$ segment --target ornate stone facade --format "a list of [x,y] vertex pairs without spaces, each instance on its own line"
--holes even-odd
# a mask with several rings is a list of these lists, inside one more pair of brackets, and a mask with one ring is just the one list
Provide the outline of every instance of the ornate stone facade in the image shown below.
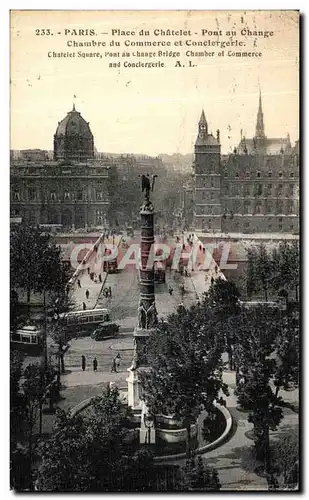
[[[276,232],[296,233],[299,229],[299,141],[292,149],[289,136],[285,139],[279,138],[268,139],[265,134],[261,95],[260,94],[255,137],[251,140],[242,137],[240,144],[234,153],[221,158],[220,151],[220,137],[218,131],[216,140],[208,131],[208,125],[203,111],[199,124],[198,138],[195,145],[194,180],[193,190],[186,189],[186,205],[188,209],[186,216],[189,225],[198,231],[213,232],[259,233]],[[193,198],[193,221],[191,225],[190,213],[191,197]]]
[[10,174],[11,188],[11,217],[20,217],[29,223],[34,224],[62,225],[63,229],[95,227],[99,228],[108,227],[110,200],[110,188],[109,183],[111,167],[111,160],[102,159],[98,160],[93,159],[93,137],[88,124],[74,108],[63,121],[59,123],[54,139],[54,160],[49,160],[46,153],[45,157],[41,154],[23,155],[18,159],[11,158],[11,170]]

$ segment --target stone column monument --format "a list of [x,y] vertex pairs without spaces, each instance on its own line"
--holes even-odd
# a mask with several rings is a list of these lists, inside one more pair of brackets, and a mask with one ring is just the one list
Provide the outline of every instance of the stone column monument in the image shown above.
[[148,338],[151,331],[157,325],[157,312],[155,303],[154,278],[154,208],[150,199],[150,192],[153,191],[156,174],[151,177],[147,174],[141,176],[142,186],[142,190],[145,194],[144,200],[140,210],[141,220],[140,264],[139,274],[140,292],[138,311],[138,323],[134,333],[134,353],[131,367],[128,369],[129,375],[127,379],[128,387],[128,405],[138,414],[142,409],[142,400],[141,389],[139,381],[139,372],[143,370],[147,369],[147,354],[146,350]]

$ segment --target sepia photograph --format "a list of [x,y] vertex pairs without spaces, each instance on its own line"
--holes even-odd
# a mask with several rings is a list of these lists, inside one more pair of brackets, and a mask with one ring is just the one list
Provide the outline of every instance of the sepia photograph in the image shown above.
[[300,73],[300,13],[296,10],[10,10],[10,243],[10,390],[10,489],[15,492],[102,493],[284,492],[302,490],[299,430],[300,377]]

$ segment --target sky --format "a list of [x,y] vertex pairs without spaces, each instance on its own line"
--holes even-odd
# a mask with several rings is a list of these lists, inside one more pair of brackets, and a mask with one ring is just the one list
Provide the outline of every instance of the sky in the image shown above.
[[[97,151],[114,153],[141,153],[151,155],[193,152],[199,118],[204,108],[209,130],[215,135],[219,128],[223,154],[229,152],[239,143],[241,129],[246,137],[254,136],[260,86],[262,92],[265,132],[268,137],[285,137],[289,131],[292,143],[299,138],[299,51],[298,12],[292,11],[125,11],[12,11],[11,19],[11,149],[38,148],[52,150],[54,134],[58,123],[71,110],[74,100],[76,108],[90,124]],[[225,57],[218,57],[218,49],[203,47],[124,47],[124,41],[156,41],[203,40],[228,41],[227,30],[236,30],[237,34],[231,39],[246,42],[246,49],[224,49]],[[124,63],[124,58],[109,59],[104,57],[105,51],[145,52],[163,50],[181,51],[181,56],[176,58],[140,58],[144,62],[164,61],[166,68],[108,68],[109,61]],[[102,52],[103,58],[48,58],[48,52],[78,52]],[[80,42],[95,40],[107,42],[106,48],[79,47],[70,49],[66,44],[73,40]],[[262,52],[262,58],[244,58],[227,57],[228,50],[244,50]],[[191,30],[192,35],[153,36],[154,29]],[[262,37],[240,35],[240,29],[272,31],[274,36]],[[214,57],[185,57],[185,50],[216,52]],[[95,29],[96,36],[65,34],[63,30]],[[112,29],[134,31],[136,36],[111,35]],[[53,36],[35,35],[38,29],[50,29]],[[202,30],[221,31],[221,35],[202,34]],[[120,42],[122,47],[107,47],[111,40]],[[150,37],[138,35],[141,29],[150,31]],[[179,60],[185,67],[175,67],[175,60]],[[189,58],[196,67],[188,67]],[[138,61],[130,57],[129,62]]]

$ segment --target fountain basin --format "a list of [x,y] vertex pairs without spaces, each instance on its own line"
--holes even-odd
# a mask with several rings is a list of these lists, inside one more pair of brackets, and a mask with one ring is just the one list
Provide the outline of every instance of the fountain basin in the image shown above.
[[[158,438],[167,443],[176,443],[185,442],[187,438],[187,430],[183,427],[183,423],[176,419],[172,416],[166,415],[156,415],[156,433]],[[193,438],[197,436],[198,429],[196,424],[191,424],[191,437]]]
[[[180,460],[186,458],[185,448],[186,436],[186,429],[181,426],[183,425],[170,416],[159,415],[156,429],[156,435],[158,442],[158,446],[156,446],[154,460],[158,463],[167,463],[174,460]],[[196,455],[203,454],[220,446],[228,439],[232,429],[232,417],[229,411],[226,407],[216,404],[217,411],[220,413],[225,422],[224,428],[220,434],[213,441],[206,443],[201,437],[201,420],[206,417],[201,414],[196,424],[191,424],[191,440],[197,443],[192,449],[191,454]],[[127,442],[133,442],[138,448],[141,416],[141,412],[136,412],[135,417],[132,421],[134,428],[128,430]],[[90,407],[94,398],[89,398],[76,405],[71,411],[72,416],[84,411]]]
[[[167,443],[176,443],[185,442],[187,437],[187,432],[185,428],[173,429],[161,428],[157,428],[156,431],[157,436]],[[197,425],[195,424],[191,424],[191,436],[192,438],[197,436]]]

